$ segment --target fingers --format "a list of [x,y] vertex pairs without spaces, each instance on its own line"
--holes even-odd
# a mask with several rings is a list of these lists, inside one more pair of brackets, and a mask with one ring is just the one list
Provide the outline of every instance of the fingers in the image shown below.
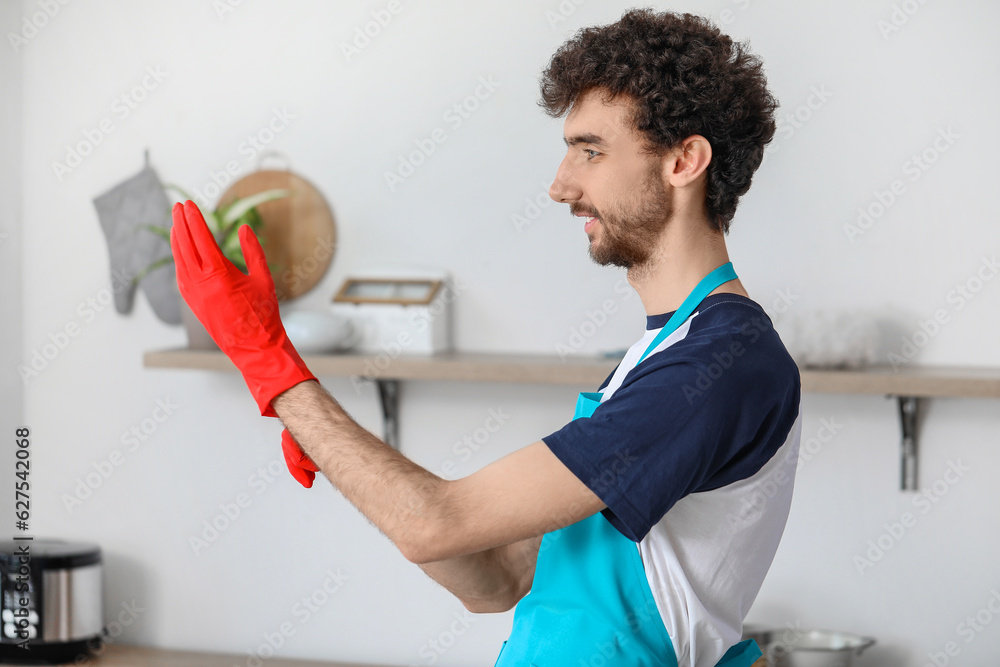
[[282,450],[286,465],[293,478],[306,488],[311,488],[315,477],[315,472],[319,470],[303,452],[288,430],[284,429],[282,433]]
[[[217,242],[208,227],[202,214],[195,203],[189,200],[183,203],[185,227],[190,244],[190,248],[197,254],[200,266],[207,269],[221,266],[223,257]],[[186,253],[189,247],[184,247]]]
[[282,430],[282,448],[289,459],[294,462],[297,466],[309,471],[318,472],[319,468],[304,452],[287,429]]
[[283,448],[283,452],[287,468],[294,479],[306,488],[311,488],[315,477],[315,473],[311,471],[305,470],[297,466],[290,458],[289,452]]
[[197,267],[199,264],[197,256],[191,246],[184,217],[184,210],[181,202],[173,205],[172,214],[173,223],[170,234],[170,241],[173,255],[178,268],[178,274],[185,272],[186,267]]
[[270,271],[267,265],[266,257],[258,239],[252,228],[247,224],[243,224],[238,231],[240,244],[248,270],[250,276],[261,277],[261,275],[270,275]]

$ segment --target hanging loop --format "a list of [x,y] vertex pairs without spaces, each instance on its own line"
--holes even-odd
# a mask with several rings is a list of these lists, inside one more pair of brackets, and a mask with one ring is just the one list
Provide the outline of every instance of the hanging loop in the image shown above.
[[263,165],[269,158],[279,160],[283,162],[283,171],[291,171],[291,162],[287,154],[277,150],[270,149],[261,152],[258,159],[257,166],[258,171],[263,170]]

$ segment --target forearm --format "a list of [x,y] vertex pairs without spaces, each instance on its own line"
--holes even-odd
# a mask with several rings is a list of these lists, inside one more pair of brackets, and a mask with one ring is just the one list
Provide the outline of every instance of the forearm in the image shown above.
[[337,489],[400,549],[409,560],[420,560],[421,550],[440,523],[446,481],[413,462],[359,425],[318,382],[309,381],[298,384],[279,395],[273,403],[276,413],[303,450]]
[[503,601],[509,597],[510,581],[505,571],[498,565],[495,549],[451,558],[445,560],[419,564],[420,568],[429,576],[461,600],[470,611],[481,613],[504,610]]
[[[337,489],[412,560],[419,560],[413,556],[439,519],[445,481],[414,463],[357,424],[316,381],[299,383],[280,395],[274,402],[275,411],[303,450]],[[425,573],[455,595],[471,610],[478,613],[504,611],[513,604],[515,593],[523,579],[516,571],[523,570],[529,563],[520,549],[519,562],[511,562],[511,544],[438,561],[418,563]]]
[[494,548],[479,552],[438,561],[420,564],[423,571],[461,600],[468,609],[476,613],[493,613],[507,611],[526,593],[530,586],[534,571],[534,562],[541,537]]

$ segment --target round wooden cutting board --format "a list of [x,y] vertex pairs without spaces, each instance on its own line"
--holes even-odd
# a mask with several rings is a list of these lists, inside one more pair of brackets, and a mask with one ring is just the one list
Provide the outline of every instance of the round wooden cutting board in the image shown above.
[[278,299],[283,301],[293,299],[309,291],[319,282],[331,264],[336,246],[336,226],[331,210],[321,193],[307,180],[286,170],[261,170],[252,173],[234,183],[222,196],[217,206],[222,206],[240,197],[245,197],[267,190],[283,188],[291,191],[291,196],[261,204],[256,208],[264,224],[259,236],[272,272]]

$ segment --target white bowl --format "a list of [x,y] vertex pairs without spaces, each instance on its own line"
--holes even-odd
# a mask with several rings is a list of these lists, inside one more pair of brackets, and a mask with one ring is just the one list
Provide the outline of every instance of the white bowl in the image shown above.
[[316,311],[294,311],[282,316],[283,324],[289,339],[298,351],[305,354],[322,353],[348,349],[358,343],[358,336],[351,320],[335,313]]

